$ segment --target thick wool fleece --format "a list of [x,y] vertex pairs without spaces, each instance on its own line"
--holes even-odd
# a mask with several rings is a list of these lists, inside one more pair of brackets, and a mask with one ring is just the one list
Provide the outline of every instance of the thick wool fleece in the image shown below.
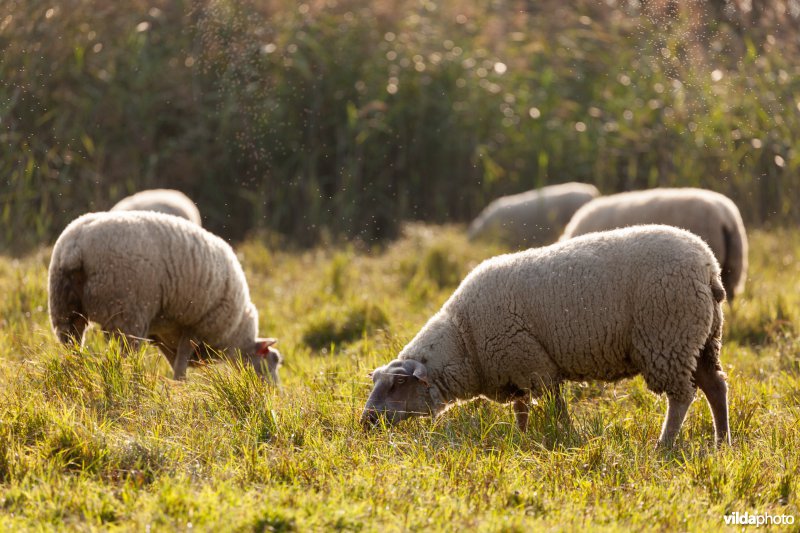
[[[179,217],[142,211],[120,211],[87,214],[73,221],[60,236],[54,247],[49,270],[49,300],[52,325],[62,341],[69,334],[76,311],[88,319],[99,323],[104,331],[119,331],[132,337],[151,337],[164,343],[168,359],[182,336],[187,334],[194,340],[219,350],[239,348],[246,355],[255,351],[258,315],[250,297],[243,271],[231,247],[223,240],[198,226]],[[80,297],[74,295],[76,286],[80,287]]]
[[200,212],[196,205],[190,198],[180,191],[171,189],[152,189],[142,191],[124,198],[112,207],[110,211],[153,211],[182,217],[200,226],[202,225]]
[[708,244],[721,265],[723,285],[730,300],[743,291],[747,274],[748,260],[747,256],[748,244],[745,229],[739,210],[729,198],[716,192],[693,188],[660,188],[643,191],[634,191],[598,198],[586,204],[577,211],[565,229],[562,239],[590,233],[640,224],[665,224],[685,229],[701,237]]
[[479,238],[496,238],[517,249],[549,244],[558,239],[559,234],[578,208],[599,195],[597,188],[588,184],[572,182],[563,184],[550,186],[514,195],[499,198],[491,202],[471,224],[468,232],[470,239]]
[[464,280],[444,306],[400,353],[399,360],[414,359],[426,365],[429,379],[446,402],[469,399],[480,395],[503,402],[523,398],[529,390],[535,396],[567,380],[615,380],[641,374],[651,390],[682,402],[693,399],[696,391],[692,379],[701,351],[717,369],[722,320],[720,302],[724,296],[717,262],[705,242],[687,231],[665,226],[639,226],[631,228],[592,234],[540,248],[495,257],[480,264]]

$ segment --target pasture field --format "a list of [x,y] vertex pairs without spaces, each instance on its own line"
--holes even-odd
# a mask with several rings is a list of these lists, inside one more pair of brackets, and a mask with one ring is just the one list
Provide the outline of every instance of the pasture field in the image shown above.
[[174,383],[166,360],[151,346],[126,359],[93,328],[83,353],[70,353],[56,342],[48,325],[46,280],[50,249],[42,248],[18,259],[0,258],[0,530],[82,529],[291,531],[296,530],[465,530],[600,529],[725,530],[724,515],[736,512],[800,516],[800,232],[781,229],[751,231],[750,276],[745,294],[727,312],[722,362],[729,378],[733,447],[714,450],[711,418],[702,394],[691,408],[676,448],[667,452],[654,449],[667,400],[647,392],[641,377],[613,384],[569,384],[567,398],[577,433],[562,435],[546,402],[536,408],[526,435],[515,429],[511,408],[482,400],[456,406],[435,421],[419,418],[387,431],[364,432],[357,420],[372,385],[366,373],[390,360],[440,306],[473,265],[503,250],[465,241],[462,227],[406,226],[403,237],[383,248],[327,244],[308,251],[285,251],[267,235],[255,236],[237,247],[260,315],[261,333],[281,338],[283,389],[270,391],[250,370],[222,364],[191,370],[187,383]]

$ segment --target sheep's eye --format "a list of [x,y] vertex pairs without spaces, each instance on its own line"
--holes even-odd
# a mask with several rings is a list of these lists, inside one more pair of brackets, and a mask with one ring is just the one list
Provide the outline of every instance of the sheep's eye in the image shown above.
[[396,380],[396,384],[401,385],[405,383],[406,382],[406,378],[404,377],[398,377]]

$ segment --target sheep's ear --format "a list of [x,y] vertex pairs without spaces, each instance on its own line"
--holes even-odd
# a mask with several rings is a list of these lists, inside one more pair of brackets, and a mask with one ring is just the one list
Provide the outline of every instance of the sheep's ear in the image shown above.
[[406,366],[411,366],[413,370],[412,371],[412,375],[420,381],[424,385],[429,388],[430,384],[428,380],[427,369],[424,364],[418,361],[412,360],[407,360]]
[[277,343],[277,339],[273,338],[258,338],[256,341],[256,354],[262,356],[267,356],[270,352],[269,348]]
[[385,368],[385,366],[381,366],[371,371],[366,376],[374,380],[374,377],[375,379],[377,373],[382,372]]

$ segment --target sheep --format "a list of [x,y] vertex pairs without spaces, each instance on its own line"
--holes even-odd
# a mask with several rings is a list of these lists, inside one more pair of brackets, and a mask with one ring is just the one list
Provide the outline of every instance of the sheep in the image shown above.
[[641,374],[650,390],[668,395],[668,408],[658,443],[665,448],[673,444],[698,387],[704,392],[713,416],[717,445],[730,441],[728,430],[727,384],[719,362],[723,316],[720,302],[725,298],[718,263],[705,242],[687,231],[663,225],[649,225],[591,234],[544,247],[494,257],[478,265],[464,280],[449,299],[394,360],[370,373],[375,384],[360,418],[367,429],[383,419],[390,425],[415,415],[437,415],[454,403],[482,396],[502,403],[513,402],[519,430],[526,430],[530,400],[548,393],[554,397],[556,410],[568,425],[569,418],[561,390],[564,381],[615,381]]
[[565,229],[562,239],[599,231],[640,224],[665,224],[688,230],[704,239],[710,247],[722,267],[722,281],[729,303],[744,290],[748,264],[748,241],[740,213],[736,205],[726,196],[712,191],[693,188],[659,188],[650,190],[621,193],[596,199],[582,206],[575,214]]
[[128,352],[137,349],[140,340],[147,338],[154,341],[172,366],[175,380],[185,380],[187,366],[222,355],[229,359],[240,357],[251,364],[259,375],[278,385],[278,367],[283,359],[273,346],[277,340],[270,338],[257,338],[258,312],[250,299],[248,286],[241,266],[232,248],[220,238],[184,219],[160,213],[140,211],[116,211],[84,214],[69,224],[54,244],[48,275],[50,321],[60,343],[81,345],[89,321],[97,322],[108,335],[122,337]]
[[151,189],[138,192],[121,200],[111,208],[111,211],[153,211],[182,217],[202,227],[201,215],[196,205],[190,198],[180,191],[172,189]]
[[470,240],[481,238],[495,238],[516,249],[545,245],[556,241],[560,233],[577,209],[599,195],[597,188],[592,185],[574,182],[550,186],[500,198],[491,202],[468,227],[468,236]]

